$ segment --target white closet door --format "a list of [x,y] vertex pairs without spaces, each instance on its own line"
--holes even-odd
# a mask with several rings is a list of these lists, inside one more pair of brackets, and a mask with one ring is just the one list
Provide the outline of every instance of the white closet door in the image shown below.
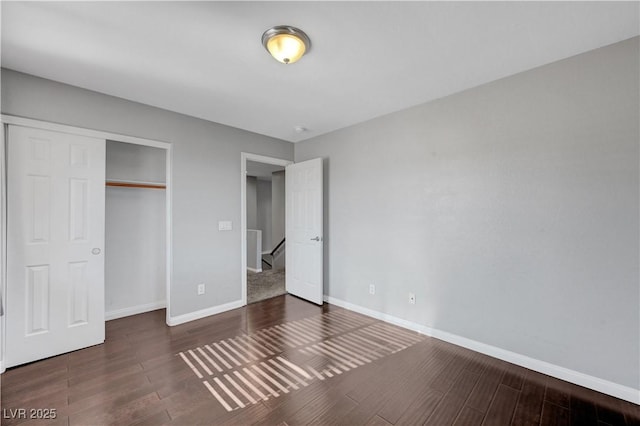
[[105,140],[9,125],[8,144],[8,197],[8,266],[6,312],[6,365],[9,367],[102,343],[105,335],[104,314],[104,226],[105,192]]

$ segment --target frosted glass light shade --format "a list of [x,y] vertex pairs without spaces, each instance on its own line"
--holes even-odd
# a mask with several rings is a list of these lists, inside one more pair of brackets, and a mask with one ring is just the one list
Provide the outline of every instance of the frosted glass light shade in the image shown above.
[[299,29],[288,26],[278,26],[269,29],[262,35],[262,41],[264,46],[275,59],[284,64],[290,64],[299,60],[310,48],[310,41],[307,35]]
[[295,36],[287,34],[281,34],[272,37],[267,43],[267,49],[275,59],[282,63],[288,64],[293,63],[300,59],[304,55],[306,48],[302,40]]

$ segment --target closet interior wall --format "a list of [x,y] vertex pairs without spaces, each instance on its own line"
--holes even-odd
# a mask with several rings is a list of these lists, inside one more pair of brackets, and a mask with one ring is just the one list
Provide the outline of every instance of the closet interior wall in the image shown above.
[[[105,311],[107,320],[126,316],[166,307],[166,267],[165,248],[166,230],[165,226],[166,216],[165,200],[166,194],[163,188],[144,187],[148,184],[158,184],[163,185],[166,181],[166,151],[162,149],[107,140],[106,155],[106,212],[105,265]],[[110,186],[114,182],[129,184],[142,184],[141,187],[131,186]]]

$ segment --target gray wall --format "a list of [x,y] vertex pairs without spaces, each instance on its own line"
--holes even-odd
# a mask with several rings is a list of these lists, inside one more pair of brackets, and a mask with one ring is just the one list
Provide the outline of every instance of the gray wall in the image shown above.
[[247,220],[247,229],[260,229],[257,226],[257,181],[256,177],[251,176],[247,176],[246,189],[246,198]]
[[263,180],[258,179],[257,184],[257,223],[257,229],[262,230],[262,252],[266,251],[270,252],[273,248],[271,232],[272,222],[272,199],[271,195],[272,191],[272,185],[271,181]]
[[166,150],[157,148],[108,140],[106,146],[106,178],[146,182],[166,182]]
[[[240,151],[287,159],[293,159],[293,144],[229,127],[59,83],[4,69],[2,73],[2,113],[169,142],[173,143],[173,191],[172,198],[173,228],[173,270],[171,300],[171,315],[175,316],[235,301],[241,300],[241,273],[240,244]],[[218,220],[232,220],[233,231],[220,232],[217,225]],[[205,283],[208,287],[205,295],[197,296],[197,283]]]
[[272,173],[272,241],[273,245],[271,249],[275,248],[275,246],[281,242],[285,235],[285,172],[282,171]]
[[[152,305],[159,306],[166,301],[166,221],[166,191],[157,189],[114,187],[107,187],[105,209],[105,311],[107,315],[115,311]],[[166,168],[166,150],[157,148],[110,141],[106,143],[106,179],[152,182],[165,182]]]
[[262,231],[253,229],[247,229],[247,268],[256,271],[260,271],[262,268],[262,256],[259,250],[259,246],[261,246],[262,235]]
[[[325,293],[345,301],[634,388],[639,388],[639,155],[639,44],[638,37],[478,87],[464,92],[296,144],[296,161],[320,157],[325,158]],[[416,305],[408,304],[408,292],[416,293]],[[376,284],[376,296],[367,294],[370,283]]]

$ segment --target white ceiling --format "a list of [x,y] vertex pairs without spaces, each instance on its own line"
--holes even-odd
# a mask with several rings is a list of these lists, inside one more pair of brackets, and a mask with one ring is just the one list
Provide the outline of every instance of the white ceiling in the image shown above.
[[[4,67],[294,142],[299,141],[460,91],[519,72],[639,35],[639,2],[623,2],[249,2],[2,2],[1,59]],[[261,33],[272,25],[294,25],[306,31],[313,43],[309,54],[294,65],[282,65],[270,57],[261,45]],[[294,126],[304,126],[309,131],[296,134]]]

